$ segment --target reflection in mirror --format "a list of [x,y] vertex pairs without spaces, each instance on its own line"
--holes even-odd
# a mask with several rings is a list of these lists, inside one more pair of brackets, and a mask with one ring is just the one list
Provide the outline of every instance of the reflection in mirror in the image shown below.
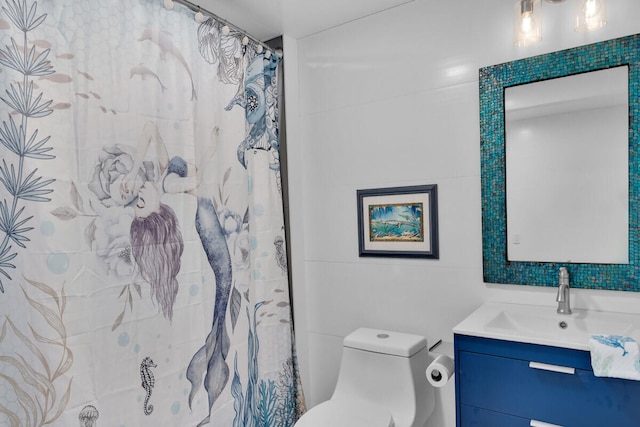
[[629,263],[628,152],[629,145],[628,66],[612,68],[505,88],[507,259],[513,261],[614,264]]

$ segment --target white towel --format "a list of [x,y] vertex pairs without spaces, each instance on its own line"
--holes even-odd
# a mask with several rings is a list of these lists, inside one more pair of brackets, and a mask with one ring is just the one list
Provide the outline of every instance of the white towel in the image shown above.
[[640,354],[638,344],[633,338],[615,335],[592,335],[590,341],[590,350],[592,366],[595,376],[602,377],[611,377],[635,380],[640,380]]

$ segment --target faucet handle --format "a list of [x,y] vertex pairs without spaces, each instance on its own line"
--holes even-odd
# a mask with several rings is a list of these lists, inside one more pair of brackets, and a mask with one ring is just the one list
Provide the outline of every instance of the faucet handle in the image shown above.
[[560,286],[564,285],[569,286],[569,273],[566,267],[560,267],[559,276],[559,284]]
[[558,303],[557,313],[561,314],[571,314],[572,312],[570,306],[570,296],[569,275],[568,271],[566,267],[561,267],[559,274],[559,283],[557,295],[556,300]]

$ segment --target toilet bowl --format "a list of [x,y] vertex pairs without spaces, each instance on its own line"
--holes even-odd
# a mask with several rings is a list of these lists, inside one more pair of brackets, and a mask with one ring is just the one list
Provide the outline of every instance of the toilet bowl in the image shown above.
[[356,427],[395,427],[392,416],[386,409],[374,406],[365,402],[347,399],[331,399],[315,407],[302,416],[294,427],[317,427],[322,426],[329,427],[339,427],[343,426]]
[[434,391],[427,381],[425,373],[429,360],[426,338],[420,336],[402,333],[365,328],[360,328],[344,338],[342,359],[337,384],[331,399],[312,408],[298,420],[294,427],[423,427],[434,408]]

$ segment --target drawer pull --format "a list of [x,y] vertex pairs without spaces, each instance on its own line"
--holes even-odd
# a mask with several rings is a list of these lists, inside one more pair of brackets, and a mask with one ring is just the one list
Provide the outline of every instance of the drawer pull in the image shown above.
[[[571,375],[575,374],[575,368],[548,364],[530,361],[529,366],[530,368],[567,374],[571,374]],[[549,426],[553,426],[550,423]]]
[[557,425],[534,420],[531,420],[530,423],[530,427],[563,427],[558,425]]

